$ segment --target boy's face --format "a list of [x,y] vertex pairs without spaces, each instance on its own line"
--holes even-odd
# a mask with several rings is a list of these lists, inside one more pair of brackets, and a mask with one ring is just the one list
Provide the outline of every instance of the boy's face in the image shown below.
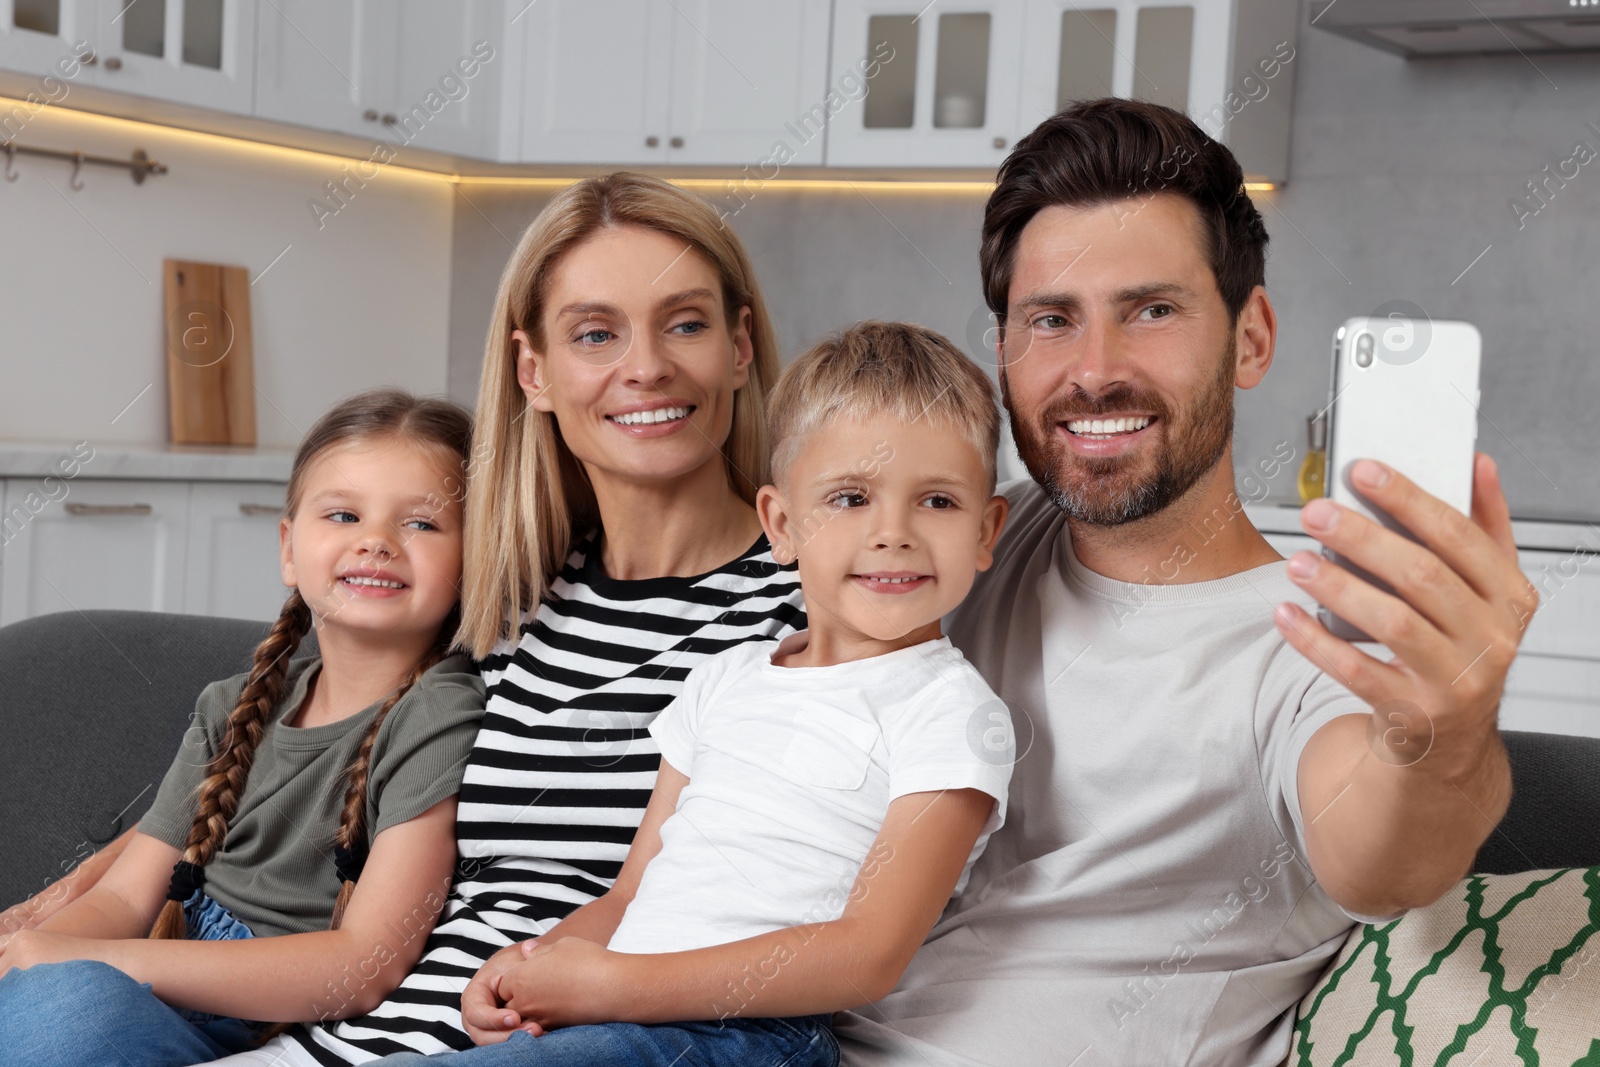
[[778,560],[797,560],[812,632],[831,631],[840,646],[856,646],[860,655],[878,654],[939,636],[939,620],[967,595],[977,571],[988,569],[1006,512],[1005,498],[991,495],[986,459],[956,429],[921,419],[908,423],[892,419],[838,420],[814,430],[802,440],[779,485],[762,488],[757,506]]

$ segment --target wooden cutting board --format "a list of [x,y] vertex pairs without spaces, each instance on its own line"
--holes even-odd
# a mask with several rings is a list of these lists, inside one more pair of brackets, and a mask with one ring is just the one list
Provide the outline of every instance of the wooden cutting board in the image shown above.
[[246,268],[207,263],[169,259],[164,260],[164,293],[170,432],[172,443],[255,446],[256,438],[249,276]]

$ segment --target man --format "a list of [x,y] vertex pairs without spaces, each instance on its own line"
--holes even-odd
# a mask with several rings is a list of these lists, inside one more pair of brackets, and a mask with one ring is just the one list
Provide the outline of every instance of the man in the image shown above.
[[[1392,597],[1305,552],[1285,563],[1246,519],[1233,485],[1233,389],[1254,387],[1270,367],[1277,322],[1263,285],[1266,233],[1233,156],[1177,111],[1120,99],[1082,103],[1042,123],[1007,159],[985,213],[981,259],[987,303],[1004,324],[998,351],[1003,395],[1030,481],[1008,487],[1012,515],[992,569],[951,619],[950,634],[1012,710],[1018,733],[1010,815],[894,993],[838,1020],[846,1064],[1278,1065],[1286,1055],[1294,1009],[1356,921],[1429,904],[1462,877],[1510,799],[1510,771],[1496,729],[1496,705],[1535,594],[1517,568],[1506,505],[1491,461],[1478,457],[1472,521],[1370,461],[1355,472],[1362,492],[1422,538],[1423,548],[1325,500],[1303,510],[1306,531],[1399,589]],[[1388,662],[1331,636],[1313,617],[1315,599],[1378,638],[1395,654]]]

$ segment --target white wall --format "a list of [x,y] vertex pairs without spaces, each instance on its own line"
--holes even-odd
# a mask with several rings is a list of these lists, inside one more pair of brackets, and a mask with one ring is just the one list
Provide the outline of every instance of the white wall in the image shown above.
[[424,393],[444,393],[450,294],[452,195],[448,182],[391,167],[382,170],[319,228],[307,202],[340,174],[343,161],[49,108],[38,113],[17,138],[17,143],[123,157],[139,146],[171,169],[136,186],[125,171],[85,166],[82,191],[70,190],[71,164],[19,155],[17,180],[0,186],[0,438],[160,443],[168,438],[161,260],[171,257],[244,266],[250,271],[259,444],[290,446],[337,397],[376,385],[392,385]]

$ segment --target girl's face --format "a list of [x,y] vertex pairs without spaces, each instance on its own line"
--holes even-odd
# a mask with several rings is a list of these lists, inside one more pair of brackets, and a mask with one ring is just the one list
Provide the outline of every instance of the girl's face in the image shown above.
[[338,444],[322,452],[307,468],[296,513],[280,522],[282,581],[297,588],[315,616],[319,630],[329,626],[345,632],[432,643],[458,598],[462,563],[462,517],[460,500],[446,488],[459,486],[459,463],[445,450],[389,437]]
[[552,273],[543,309],[544,351],[538,351],[525,331],[517,331],[519,380],[532,408],[554,414],[564,442],[593,475],[601,472],[633,482],[660,485],[686,476],[711,463],[724,463],[721,451],[731,430],[735,392],[747,382],[752,355],[749,308],[740,308],[730,329],[718,272],[702,254],[680,241],[648,229],[626,226],[604,229],[565,254]]

